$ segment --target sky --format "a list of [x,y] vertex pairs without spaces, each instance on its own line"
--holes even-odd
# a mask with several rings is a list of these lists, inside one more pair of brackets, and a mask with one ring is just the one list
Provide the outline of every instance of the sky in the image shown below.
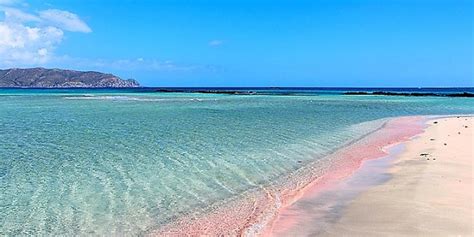
[[137,80],[144,86],[267,86],[328,87],[457,87],[474,86],[474,45],[473,41],[474,13],[474,1],[468,0],[255,0],[165,0],[146,1],[118,0],[112,1],[82,0],[0,0],[0,68],[24,67],[40,67],[98,71],[112,73],[125,79],[132,78]]

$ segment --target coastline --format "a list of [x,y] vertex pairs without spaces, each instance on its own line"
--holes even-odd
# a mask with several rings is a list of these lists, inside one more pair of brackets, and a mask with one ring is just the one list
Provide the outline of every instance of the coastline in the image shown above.
[[282,209],[268,236],[306,236],[310,235],[327,236],[378,236],[382,235],[399,236],[470,236],[472,232],[472,163],[473,153],[472,148],[473,136],[472,132],[473,118],[469,116],[450,116],[448,117],[426,117],[427,126],[423,132],[404,142],[384,147],[388,154],[380,159],[362,161],[362,168],[346,179],[324,190],[308,190],[290,207]]
[[280,213],[308,192],[317,193],[334,184],[348,177],[358,169],[364,160],[380,158],[386,154],[382,148],[403,142],[423,131],[425,118],[420,116],[412,116],[410,117],[399,117],[390,119],[380,128],[338,150],[325,158],[332,161],[327,163],[317,161],[306,166],[283,178],[284,182],[279,182],[268,187],[262,187],[256,191],[249,191],[223,204],[219,203],[212,205],[207,213],[195,213],[187,215],[148,234],[154,236],[198,236],[202,235],[259,236],[269,236],[273,226]]

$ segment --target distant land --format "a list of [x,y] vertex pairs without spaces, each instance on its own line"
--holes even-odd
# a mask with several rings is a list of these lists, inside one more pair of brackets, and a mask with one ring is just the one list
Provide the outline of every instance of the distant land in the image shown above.
[[91,71],[80,71],[57,69],[35,68],[27,68],[23,69],[17,68],[0,70],[0,87],[21,88],[116,88],[139,87],[140,85],[137,81],[132,79],[124,80],[114,75]]

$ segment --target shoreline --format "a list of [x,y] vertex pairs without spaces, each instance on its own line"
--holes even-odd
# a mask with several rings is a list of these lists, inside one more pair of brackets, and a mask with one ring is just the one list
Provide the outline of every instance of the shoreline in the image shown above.
[[[308,235],[329,236],[363,236],[398,235],[447,236],[452,235],[469,237],[472,232],[472,160],[473,156],[472,145],[472,116],[460,116],[428,116],[425,121],[427,125],[423,132],[394,146],[384,147],[388,152],[384,158],[363,160],[362,168],[357,170],[346,179],[319,193],[314,190],[309,190],[293,205],[281,211],[280,216],[267,236],[304,236]],[[458,158],[458,160],[448,160],[450,156]]]
[[389,118],[382,127],[375,130],[348,144],[342,148],[327,156],[325,160],[332,160],[329,164],[317,161],[306,166],[290,174],[281,180],[289,180],[279,185],[272,185],[268,187],[262,187],[256,191],[250,191],[236,197],[223,205],[219,203],[212,205],[207,213],[192,213],[150,232],[149,235],[155,236],[198,236],[202,235],[259,236],[267,236],[271,233],[272,227],[280,212],[302,197],[309,190],[321,190],[325,187],[352,175],[361,165],[364,160],[380,158],[386,154],[381,148],[407,140],[423,131],[423,121],[427,118],[422,116],[403,117]]
[[302,233],[292,233],[296,227],[302,228],[306,225],[312,225],[311,231],[311,235],[317,236],[335,221],[343,215],[344,210],[357,196],[375,186],[381,185],[392,177],[385,172],[391,167],[392,163],[401,152],[405,149],[404,142],[403,142],[383,148],[387,155],[382,157],[363,161],[360,167],[343,180],[334,181],[331,185],[322,188],[317,192],[306,192],[297,200],[291,205],[281,210],[280,214],[276,219],[272,229],[267,234],[267,236],[285,236],[289,233],[297,235],[305,235]]
[[[473,236],[473,182],[474,136],[473,132],[474,118],[470,116],[447,117],[429,120],[430,127],[421,135],[406,144],[406,149],[395,161],[388,172],[393,176],[388,182],[370,189],[352,201],[342,216],[323,236],[338,236],[347,234],[369,236],[389,235],[394,236]],[[366,206],[369,202],[371,206],[372,215],[363,215],[367,210]]]
[[289,209],[291,206],[302,199],[316,197],[322,194],[348,179],[358,172],[365,162],[375,160],[389,156],[388,150],[392,147],[399,145],[422,133],[426,127],[425,123],[429,118],[426,116],[411,116],[407,117],[398,117],[392,118],[386,122],[382,128],[368,135],[359,141],[344,148],[332,155],[336,157],[328,173],[320,178],[313,181],[305,188],[298,191],[298,195],[279,212],[272,223],[263,234],[263,236],[274,236],[275,227],[282,229],[288,229],[297,224],[297,220],[290,218],[280,221],[280,217],[287,215],[291,216]]

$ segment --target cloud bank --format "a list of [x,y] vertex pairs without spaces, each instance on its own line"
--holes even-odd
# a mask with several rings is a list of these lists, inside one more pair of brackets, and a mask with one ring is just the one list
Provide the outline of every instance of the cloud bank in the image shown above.
[[16,1],[0,0],[0,16],[3,15],[3,20],[0,21],[0,66],[27,66],[48,63],[54,56],[54,50],[62,41],[66,31],[86,33],[92,32],[91,28],[75,14],[70,12],[57,9],[49,9],[37,12],[37,14],[28,12],[12,6]]
[[[67,55],[56,55],[54,50],[60,46],[66,34],[70,32],[85,33],[89,33],[93,30],[79,16],[71,12],[57,9],[36,10],[31,10],[27,3],[17,0],[0,0],[0,68],[44,66],[67,68],[80,70],[119,71],[157,71],[176,72],[215,71],[219,68],[209,65],[201,65],[177,63],[169,60],[147,59],[142,58],[132,59],[110,59],[92,58],[79,58]],[[217,40],[213,40],[208,44],[214,47],[218,46],[224,42]]]
[[216,72],[222,69],[220,67],[213,65],[208,65],[186,64],[169,60],[147,59],[142,58],[130,59],[102,59],[98,58],[92,59],[71,57],[66,55],[64,56],[56,57],[50,62],[58,66],[74,67],[72,68],[79,70],[98,70],[100,71],[104,69],[115,71],[139,71],[144,72],[148,71],[163,72],[174,72],[179,73],[204,71],[209,72]]

